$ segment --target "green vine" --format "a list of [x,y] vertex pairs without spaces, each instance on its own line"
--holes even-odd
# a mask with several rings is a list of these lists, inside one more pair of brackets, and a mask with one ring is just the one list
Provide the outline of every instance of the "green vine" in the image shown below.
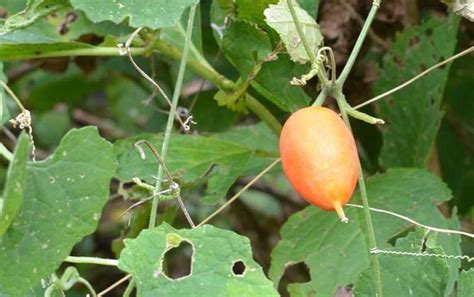
[[[335,82],[329,83],[327,78],[320,80],[322,85],[322,91],[312,106],[319,106],[323,104],[326,97],[331,96],[335,97],[343,119],[349,129],[352,131],[349,118],[349,115],[372,124],[384,123],[383,120],[378,119],[363,113],[357,111],[348,104],[343,93],[343,86],[353,66],[362,46],[375,15],[380,5],[381,0],[374,0],[370,12],[358,37],[355,45],[341,74]],[[370,249],[376,248],[376,239],[370,211],[366,188],[362,168],[359,162],[359,178],[358,182],[364,209],[364,214],[367,227]],[[300,38],[304,45],[306,51],[312,62],[312,73],[318,73],[319,67],[314,65],[317,63],[322,65],[314,55],[310,48],[294,10],[292,0],[287,0],[287,2]],[[379,259],[376,254],[371,256],[372,266],[375,277],[376,297],[382,297],[383,294]],[[335,65],[332,60],[331,68],[333,78],[335,75]]]

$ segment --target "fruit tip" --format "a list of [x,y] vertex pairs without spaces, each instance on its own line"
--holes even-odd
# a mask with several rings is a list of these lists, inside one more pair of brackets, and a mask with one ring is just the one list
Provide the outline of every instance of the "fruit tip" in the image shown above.
[[342,223],[348,223],[349,219],[346,217],[342,207],[340,201],[334,201],[333,204],[334,207],[336,212]]

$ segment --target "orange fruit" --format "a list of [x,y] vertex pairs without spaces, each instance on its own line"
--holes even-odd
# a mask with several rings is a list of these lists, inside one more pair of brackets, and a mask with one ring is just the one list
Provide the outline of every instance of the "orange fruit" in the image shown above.
[[336,211],[342,221],[347,221],[342,208],[350,199],[356,186],[359,173],[359,160],[355,141],[351,132],[336,112],[324,107],[306,107],[292,114],[284,125],[280,137],[279,148],[283,169],[289,181],[298,193],[308,202],[324,210]]

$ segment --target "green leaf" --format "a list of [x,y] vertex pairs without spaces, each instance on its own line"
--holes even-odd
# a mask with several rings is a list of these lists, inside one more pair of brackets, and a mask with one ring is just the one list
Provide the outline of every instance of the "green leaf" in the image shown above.
[[261,26],[267,25],[265,24],[263,11],[267,8],[269,4],[276,4],[279,0],[235,0],[235,4],[237,8],[237,19],[240,20],[249,22],[257,24]]
[[209,92],[202,92],[199,94],[199,98],[196,102],[192,111],[193,119],[196,123],[193,127],[196,130],[203,132],[218,132],[226,130],[230,128],[239,118],[239,114],[230,110],[227,108],[222,108],[218,106],[217,102],[214,98],[215,92],[207,91]]
[[[198,185],[207,181],[207,189],[203,201],[214,204],[224,199],[227,192],[236,179],[246,173],[254,174],[254,170],[249,172],[249,168],[257,166],[267,165],[277,157],[277,153],[263,151],[259,153],[255,147],[250,147],[230,141],[222,140],[215,136],[211,137],[184,135],[172,135],[166,162],[168,168],[181,185]],[[131,181],[135,176],[153,185],[158,165],[151,152],[146,151],[146,159],[142,160],[134,146],[137,141],[145,139],[153,143],[156,148],[161,148],[162,135],[141,134],[137,136],[118,141],[114,145],[114,150],[119,162],[117,176],[121,182]],[[245,137],[245,131],[241,131],[240,137]]]
[[0,0],[0,7],[1,7],[6,10],[9,14],[10,15],[14,14],[20,11],[26,7],[26,4],[27,0],[18,0],[14,1],[8,0]]
[[245,93],[249,85],[245,83],[239,86],[238,90],[231,92],[227,92],[223,90],[219,90],[215,95],[214,98],[219,106],[225,106],[230,110],[235,112],[246,113],[248,112],[246,102],[245,100],[247,95]]
[[39,115],[33,123],[34,131],[34,137],[37,144],[46,147],[55,147],[60,141],[65,134],[72,128],[72,124],[71,119],[69,113],[67,109],[61,110],[51,110]]
[[[281,39],[284,43],[292,61],[304,64],[311,61],[300,38],[298,33],[286,0],[281,0],[277,5],[270,5],[264,12],[266,18],[265,20],[268,25],[278,32]],[[300,8],[296,1],[293,1],[295,12],[309,45],[315,54],[323,40],[323,37],[319,30],[319,26],[316,22],[304,9]]]
[[4,234],[18,213],[20,205],[24,195],[26,175],[26,165],[31,148],[29,136],[25,133],[22,133],[16,146],[13,160],[10,162],[7,174],[7,178],[4,190],[2,196],[4,197],[0,197],[0,237]]
[[[449,71],[449,64],[444,69],[439,69],[397,92],[386,99],[379,102],[377,116],[385,120],[386,124],[383,133],[383,145],[380,158],[382,163],[385,167],[424,167],[429,159],[443,114],[440,105]],[[379,75],[379,79],[374,87],[376,93],[382,93],[406,81],[425,69],[452,55],[455,50],[457,30],[459,21],[458,17],[450,16],[444,21],[434,17],[417,27],[407,27],[396,39],[392,45],[390,53],[386,54],[383,59],[383,65]]]
[[[358,275],[369,266],[369,249],[366,244],[365,237],[365,222],[362,209],[346,207],[345,211],[350,220],[348,224],[341,224],[335,213],[322,211],[311,206],[291,216],[281,230],[282,239],[272,252],[272,261],[269,274],[276,286],[284,272],[286,265],[292,263],[305,262],[310,269],[311,281],[300,285],[306,294],[311,291],[317,296],[333,296],[337,288],[353,284],[356,280]],[[449,219],[444,218],[435,206],[451,198],[450,191],[439,178],[421,169],[389,169],[386,174],[377,175],[367,181],[368,195],[371,207],[387,210],[407,216],[427,225],[450,229],[459,229],[459,222],[455,216]],[[377,248],[386,249],[391,247],[390,241],[411,229],[412,225],[395,217],[373,212],[372,216],[377,240]],[[438,243],[447,254],[460,255],[459,236],[443,234],[438,234]],[[460,260],[450,260],[447,292],[451,291],[457,278]],[[361,197],[357,193],[352,201],[359,202]]]
[[309,15],[315,19],[316,19],[317,15],[318,15],[320,0],[296,0],[294,1],[298,1],[300,6],[305,10],[306,10]]
[[254,151],[254,155],[248,163],[241,175],[243,176],[256,175],[272,162],[279,156],[278,142],[278,138],[265,123],[259,123],[259,124],[248,126],[241,126],[225,132],[213,135],[213,138],[237,145]]
[[[265,276],[261,268],[252,258],[249,240],[231,231],[224,230],[208,225],[193,229],[186,229],[176,230],[164,222],[161,226],[143,231],[136,239],[125,239],[125,248],[120,255],[119,268],[132,274],[137,284],[137,296],[165,296],[169,295],[182,296],[194,296],[198,294],[204,296],[278,296],[270,281]],[[192,245],[193,250],[190,275],[174,280],[167,277],[163,268],[164,254],[170,249],[179,246],[183,241]],[[243,275],[236,275],[233,271],[233,264],[238,261],[244,262],[245,268]]]
[[225,31],[222,41],[222,47],[225,55],[229,60],[239,71],[242,78],[247,78],[254,67],[256,65],[267,57],[272,51],[272,46],[269,38],[266,33],[255,26],[244,22],[235,22],[227,29]]
[[288,112],[293,112],[303,107],[308,106],[310,98],[301,87],[292,86],[290,82],[293,77],[298,77],[306,73],[305,69],[301,66],[290,61],[287,55],[283,54],[280,54],[277,60],[264,63],[255,80],[250,84],[254,89],[281,109]]
[[46,160],[28,164],[26,169],[25,192],[19,213],[7,231],[0,239],[0,292],[4,291],[10,296],[23,296],[32,292],[41,279],[47,278],[58,268],[61,263],[70,253],[73,246],[85,236],[94,231],[100,217],[100,213],[109,195],[109,182],[115,171],[116,163],[112,149],[112,145],[100,137],[96,128],[88,127],[71,130],[64,138],[54,154]]
[[[133,133],[139,133],[144,131],[150,131],[163,130],[167,115],[158,112],[154,106],[154,102],[146,102],[150,96],[149,92],[130,79],[122,77],[116,77],[111,79],[110,79],[105,89],[112,115],[115,125],[124,130]],[[157,120],[157,125],[149,127],[153,120]]]
[[472,197],[474,190],[474,155],[472,150],[474,143],[474,100],[471,100],[470,94],[474,83],[474,77],[471,73],[474,66],[474,60],[471,56],[460,59],[453,63],[444,95],[444,99],[446,114],[441,125],[437,140],[438,149],[438,153],[442,176],[453,192],[454,197],[453,201],[458,208],[460,213],[465,213],[469,211],[474,204]]
[[466,271],[462,271],[459,278],[458,283],[457,293],[457,297],[467,297],[474,296],[474,269],[471,268],[470,270]]
[[72,108],[84,102],[84,98],[86,98],[95,92],[99,91],[103,86],[103,78],[98,71],[92,75],[85,77],[75,65],[70,65],[67,70],[60,75],[53,76],[43,72],[37,72],[29,76],[29,79],[35,83],[31,83],[20,86],[29,92],[28,104],[31,109],[37,112],[46,112],[51,110],[59,103],[65,103]]
[[[186,29],[189,14],[189,10],[186,10],[181,17],[181,19],[176,26],[168,28],[164,28],[160,33],[160,39],[180,49],[184,49],[184,45],[186,32],[185,27]],[[207,61],[203,56],[202,49],[201,18],[200,14],[196,14],[193,27],[192,36],[190,46],[189,56],[203,63],[207,66],[210,66]]]
[[5,23],[0,29],[0,35],[2,35],[15,30],[21,28],[25,27],[33,23],[39,19],[48,15],[63,8],[67,8],[69,4],[67,0],[28,0],[26,8],[22,11],[11,16],[7,19]]
[[[379,258],[381,269],[383,296],[389,297],[408,296],[425,296],[440,297],[447,296],[445,293],[448,277],[448,266],[445,259],[434,257],[423,257],[380,254]],[[387,250],[398,252],[410,252],[419,253],[423,251],[423,242],[426,231],[421,229],[416,229],[416,232],[411,232],[407,237],[397,240],[395,247]],[[354,286],[354,296],[369,297],[376,296],[375,285],[375,279],[373,274],[371,268],[367,268],[359,277]],[[442,248],[431,243],[423,252],[444,255]],[[428,238],[428,244],[431,239],[436,236],[432,236]]]
[[161,0],[155,0],[152,5],[148,0],[133,0],[111,1],[94,1],[70,0],[71,4],[75,9],[82,10],[91,21],[95,22],[99,22],[108,20],[118,24],[127,18],[130,26],[135,28],[144,26],[153,29],[172,27],[178,23],[185,9],[195,4],[198,4],[199,0],[177,0],[173,1]]

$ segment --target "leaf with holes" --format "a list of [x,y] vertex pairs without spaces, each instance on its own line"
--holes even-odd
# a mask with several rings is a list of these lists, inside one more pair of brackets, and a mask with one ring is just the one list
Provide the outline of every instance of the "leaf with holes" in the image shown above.
[[155,0],[152,5],[148,0],[131,0],[109,1],[94,1],[70,0],[71,4],[75,9],[82,10],[91,21],[95,22],[99,22],[108,20],[118,24],[127,19],[130,26],[135,28],[140,27],[147,27],[153,29],[172,27],[176,25],[179,21],[181,16],[186,9],[192,5],[199,3],[199,0],[176,0],[172,1],[164,0]]
[[[141,232],[137,239],[125,239],[125,248],[122,252],[119,259],[119,268],[131,274],[137,282],[137,296],[165,296],[170,295],[185,296],[278,296],[272,284],[265,276],[260,266],[253,260],[249,240],[231,231],[219,229],[210,225],[206,225],[193,229],[184,229],[178,230],[164,223],[158,227]],[[178,279],[173,279],[166,274],[166,268],[163,262],[166,253],[183,243],[189,243],[192,247],[190,274]]]
[[21,28],[25,27],[33,23],[39,19],[61,9],[65,8],[69,6],[68,0],[28,0],[27,6],[24,10],[13,15],[8,18],[0,29],[0,35],[2,35],[15,30]]
[[2,196],[0,199],[0,236],[2,236],[8,228],[16,216],[23,198],[24,194],[26,175],[26,166],[31,147],[29,137],[26,133],[22,133],[16,146],[13,160],[10,162],[7,175],[7,178]]
[[[291,60],[303,64],[312,61],[308,55],[301,39],[298,33],[286,0],[281,0],[277,5],[270,5],[264,12],[266,18],[265,20],[268,25],[278,32],[290,56]],[[304,34],[308,42],[311,51],[316,54],[323,40],[323,37],[320,31],[319,26],[316,22],[304,9],[300,8],[296,1],[293,1],[296,16],[302,28]]]
[[[213,137],[209,137],[185,135],[172,135],[166,162],[171,173],[176,177],[178,182],[185,185],[201,184],[207,180],[207,190],[203,202],[214,204],[224,199],[227,192],[236,179],[246,173],[254,174],[255,170],[248,170],[248,168],[255,168],[260,169],[263,164],[267,165],[279,155],[276,151],[270,151],[225,140],[219,140],[217,134]],[[144,139],[150,141],[157,149],[161,147],[162,135],[143,134],[123,140],[117,141],[114,146],[115,153],[119,162],[117,176],[121,182],[131,181],[134,176],[154,185],[154,176],[157,172],[157,163],[150,151],[146,150],[146,159],[142,160],[134,145],[137,141]],[[242,138],[246,136],[244,130],[239,132]]]
[[[450,67],[446,65],[443,69],[439,69],[378,103],[379,108],[377,115],[388,123],[383,131],[383,145],[380,158],[385,167],[425,167],[430,156],[442,117],[441,102]],[[433,65],[451,56],[455,50],[457,30],[459,21],[459,17],[451,16],[443,21],[433,18],[417,27],[407,27],[402,33],[398,35],[392,46],[392,50],[384,58],[378,81],[374,87],[375,93],[382,93],[406,81],[428,67]]]
[[[282,239],[272,252],[272,261],[269,274],[275,285],[279,283],[286,266],[292,263],[305,262],[310,269],[311,281],[307,283],[295,285],[307,294],[312,291],[317,296],[333,296],[337,288],[346,286],[354,283],[361,272],[369,266],[369,249],[364,238],[365,223],[362,209],[346,206],[346,214],[350,220],[348,224],[342,224],[334,213],[319,210],[312,205],[291,216],[281,230]],[[451,199],[451,193],[444,183],[437,177],[421,169],[390,169],[384,174],[376,175],[367,181],[367,190],[371,207],[389,210],[407,216],[427,225],[450,229],[459,229],[459,220],[454,216],[446,220],[438,210],[436,205]],[[379,213],[372,213],[378,248],[383,249],[391,248],[391,241],[411,229],[413,225],[394,217]],[[460,254],[459,235],[438,234],[437,242],[447,254],[456,255]],[[459,260],[449,260],[449,276],[447,282],[447,292],[451,291],[458,276]],[[356,194],[352,201],[360,201],[360,194]]]
[[95,230],[103,207],[109,195],[109,184],[116,167],[116,161],[113,154],[112,145],[99,136],[96,128],[88,127],[72,130],[65,136],[54,154],[46,160],[28,164],[26,170],[24,196],[20,206],[20,211],[5,234],[0,239],[0,292],[5,292],[9,296],[24,296],[32,291],[40,282],[41,278],[48,278],[59,266],[64,259],[70,254],[72,247],[84,237]]
[[474,269],[471,268],[470,270],[460,272],[460,276],[458,281],[457,292],[457,297],[467,297],[474,296]]
[[[379,254],[379,260],[381,269],[381,273],[383,296],[389,297],[408,296],[427,296],[438,297],[449,296],[445,294],[449,272],[446,259],[435,257],[422,257],[398,255]],[[443,249],[436,244],[436,236],[430,235],[426,242],[426,250],[423,246],[426,231],[417,228],[415,232],[410,232],[405,238],[401,238],[396,241],[395,247],[387,250],[397,252],[410,252],[417,253],[424,252],[432,254],[444,255]],[[359,276],[354,286],[354,296],[369,297],[376,296],[374,276],[370,267]]]

